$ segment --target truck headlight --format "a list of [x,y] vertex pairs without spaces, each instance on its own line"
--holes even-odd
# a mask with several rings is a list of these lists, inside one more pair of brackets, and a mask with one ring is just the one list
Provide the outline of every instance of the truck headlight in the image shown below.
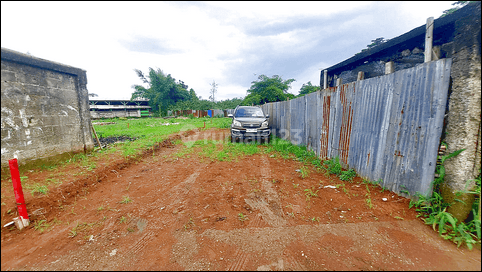
[[261,128],[268,128],[268,121],[265,121],[261,124]]

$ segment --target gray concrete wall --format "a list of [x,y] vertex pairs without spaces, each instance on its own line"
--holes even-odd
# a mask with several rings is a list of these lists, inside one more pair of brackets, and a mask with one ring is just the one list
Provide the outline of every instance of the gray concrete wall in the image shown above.
[[[446,132],[443,139],[448,145],[447,152],[451,153],[457,150],[466,149],[456,157],[448,159],[444,164],[446,172],[443,194],[444,199],[454,200],[456,191],[465,190],[466,182],[472,180],[469,184],[468,190],[474,185],[473,180],[479,175],[481,167],[481,45],[481,7],[480,2],[475,6],[478,16],[463,18],[457,21],[454,42],[445,45],[453,60],[451,75],[450,99],[446,116]],[[471,205],[463,205],[458,201],[447,210],[452,213],[461,214],[457,219],[463,221],[471,209]],[[467,203],[473,203],[474,194],[470,194],[457,197]]]
[[89,111],[86,72],[80,69],[27,55],[1,47],[1,162],[2,168],[8,166],[8,160],[17,158],[20,165],[49,160],[63,154],[69,153],[84,152],[93,149],[94,144],[90,127],[90,115]]

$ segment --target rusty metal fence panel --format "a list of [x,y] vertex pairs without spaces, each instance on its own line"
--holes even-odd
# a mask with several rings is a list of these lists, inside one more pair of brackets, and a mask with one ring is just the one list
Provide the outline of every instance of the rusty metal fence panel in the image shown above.
[[381,185],[397,193],[404,189],[413,194],[417,192],[425,194],[430,192],[435,169],[438,150],[447,100],[451,63],[452,59],[441,59],[387,75],[333,87],[292,100],[267,104],[270,111],[271,124],[275,135],[296,144],[306,145],[322,159],[339,157],[342,165],[347,168],[353,168],[360,176],[373,181],[379,181]]
[[331,158],[338,156],[342,165],[346,168],[348,168],[348,162],[349,148],[351,136],[353,113],[353,106],[352,106],[354,99],[355,87],[355,83],[348,83],[338,87],[336,91],[331,95],[332,103],[330,107],[330,119],[331,127],[328,145],[328,153]]
[[330,122],[331,97],[333,93],[336,89],[336,87],[332,87],[326,89],[322,91],[322,100],[320,101],[322,109],[322,115],[317,118],[322,119],[322,125],[320,133],[320,158],[324,160],[329,158],[328,153],[329,136]]

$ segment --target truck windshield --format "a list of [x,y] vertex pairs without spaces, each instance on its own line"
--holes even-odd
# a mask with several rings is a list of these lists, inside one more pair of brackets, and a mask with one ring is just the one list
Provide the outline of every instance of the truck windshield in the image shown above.
[[259,108],[241,108],[236,111],[235,117],[264,117],[264,115],[261,109]]

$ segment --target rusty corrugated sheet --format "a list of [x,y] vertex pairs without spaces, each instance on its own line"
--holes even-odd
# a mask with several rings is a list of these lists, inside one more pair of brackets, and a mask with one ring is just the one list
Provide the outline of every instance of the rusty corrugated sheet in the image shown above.
[[[329,88],[319,92],[319,98],[315,95],[298,98],[291,101],[272,103],[273,130],[278,130],[278,136],[296,142],[297,134],[302,136],[301,144],[314,147],[322,160],[339,156],[341,164],[356,170],[359,175],[373,181],[380,181],[382,185],[399,194],[401,189],[406,189],[412,194],[419,192],[425,194],[429,192],[431,188],[445,111],[451,63],[451,58],[422,64],[410,69],[398,71],[392,74]],[[319,137],[313,137],[312,130],[315,125],[319,131]],[[319,114],[314,114],[314,108],[321,109]],[[298,130],[304,127],[305,133],[289,130]],[[312,118],[316,118],[320,121],[313,122]],[[283,129],[288,131],[282,136]]]
[[353,111],[352,106],[353,94],[355,91],[355,83],[343,84],[345,85],[340,86],[339,91],[340,98],[342,110],[342,121],[340,131],[339,139],[340,139],[338,148],[339,152],[340,161],[347,165],[348,165],[348,158],[351,132],[352,124]]
[[320,158],[325,159],[329,158],[328,153],[329,136],[330,124],[330,119],[331,99],[331,95],[335,92],[337,87],[330,87],[322,91],[322,99],[323,103],[322,107],[323,111],[323,115],[318,117],[322,119],[322,125],[320,135]]

